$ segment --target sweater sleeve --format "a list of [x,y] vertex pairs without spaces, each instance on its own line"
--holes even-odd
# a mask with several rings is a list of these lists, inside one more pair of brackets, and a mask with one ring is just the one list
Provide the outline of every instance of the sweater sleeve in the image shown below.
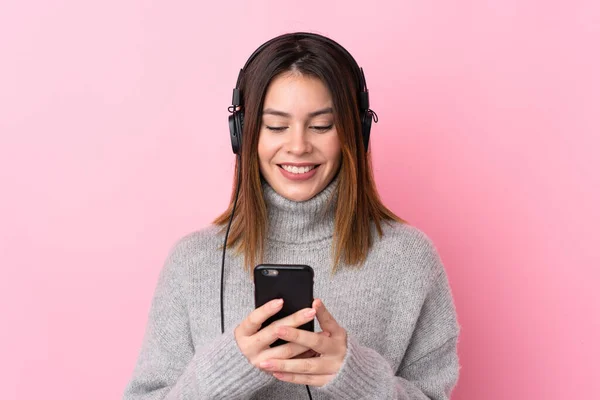
[[455,309],[446,274],[443,269],[435,280],[426,297],[409,345],[398,371],[393,371],[388,361],[373,349],[361,345],[352,336],[348,335],[348,345],[345,359],[340,370],[334,379],[320,389],[334,398],[358,399],[441,400],[450,399],[451,393],[457,382],[459,373],[459,362],[457,353],[458,327]]
[[185,299],[186,275],[179,260],[183,256],[176,246],[171,252],[161,272],[152,302],[141,350],[132,377],[125,390],[123,400],[132,400],[219,399],[246,399],[263,387],[274,381],[273,377],[254,367],[239,350],[232,331],[227,331],[202,348],[194,349]]

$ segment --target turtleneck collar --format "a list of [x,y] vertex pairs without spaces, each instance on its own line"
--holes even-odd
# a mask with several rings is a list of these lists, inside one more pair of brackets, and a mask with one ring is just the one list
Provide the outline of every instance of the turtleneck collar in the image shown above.
[[309,200],[297,202],[288,199],[278,194],[264,179],[262,184],[263,192],[268,214],[268,240],[293,244],[317,242],[329,239],[333,236],[335,203],[337,199],[338,174],[326,188]]

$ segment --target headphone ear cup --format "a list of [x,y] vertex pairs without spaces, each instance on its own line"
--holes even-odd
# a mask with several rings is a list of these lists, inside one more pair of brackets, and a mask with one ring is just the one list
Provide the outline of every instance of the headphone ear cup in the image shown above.
[[228,116],[228,118],[230,133],[233,154],[241,154],[241,152],[243,125],[243,111],[237,111]]
[[369,143],[371,127],[373,118],[372,114],[368,111],[362,114],[362,134],[364,147],[364,151],[367,152]]

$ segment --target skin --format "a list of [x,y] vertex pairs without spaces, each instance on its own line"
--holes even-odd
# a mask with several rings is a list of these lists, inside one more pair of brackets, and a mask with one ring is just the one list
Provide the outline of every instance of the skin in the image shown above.
[[[292,201],[307,201],[323,190],[334,178],[341,164],[341,147],[333,119],[331,93],[320,80],[289,71],[274,78],[267,89],[263,110],[263,122],[259,136],[258,150],[260,171],[269,184],[278,194]],[[253,311],[236,327],[234,334],[239,348],[252,364],[280,380],[303,385],[322,386],[331,381],[341,368],[347,349],[347,335],[345,330],[338,324],[319,298],[314,301],[311,308],[301,310],[285,318],[276,321],[259,331],[261,325],[282,308],[283,300],[279,299],[269,302]],[[288,179],[281,171],[281,164],[319,165],[311,178],[301,181]],[[316,317],[323,332],[308,332],[297,328]],[[280,337],[289,343],[272,348],[268,347]]]
[[[279,380],[302,385],[323,386],[332,380],[341,367],[347,350],[347,333],[335,320],[319,298],[314,301],[311,308],[301,310],[285,318],[274,322],[262,330],[258,331],[261,324],[281,309],[284,302],[280,299],[276,299],[252,311],[248,316],[234,331],[236,340],[241,351],[253,365],[269,373]],[[317,333],[304,331],[296,328],[313,319],[315,315],[324,331]],[[268,347],[279,338],[287,340],[289,343],[272,348]],[[308,356],[298,357],[308,352],[312,353]]]
[[[338,171],[341,163],[341,147],[335,126],[333,122],[332,99],[329,90],[319,79],[293,72],[288,72],[275,77],[271,82],[266,93],[262,115],[263,121],[259,135],[258,147],[259,165],[261,174],[275,191],[287,199],[295,201],[307,201],[322,191],[332,180]],[[282,164],[292,165],[305,164],[318,165],[315,175],[309,179],[301,181],[288,179],[281,171]]]

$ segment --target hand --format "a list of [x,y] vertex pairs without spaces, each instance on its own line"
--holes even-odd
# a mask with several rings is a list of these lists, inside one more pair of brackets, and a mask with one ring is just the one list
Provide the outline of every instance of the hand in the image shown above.
[[[279,299],[269,302],[251,312],[234,331],[235,339],[241,351],[254,366],[258,367],[261,362],[269,358],[284,359],[306,356],[310,350],[309,348],[300,344],[292,343],[288,343],[272,348],[268,347],[278,339],[277,332],[277,328],[281,326],[296,327],[300,326],[312,320],[317,312],[314,308],[307,308],[299,311],[289,316],[276,321],[259,331],[262,324],[270,317],[279,312],[283,305],[283,300]],[[328,335],[321,331],[320,335]]]
[[316,315],[320,325],[323,330],[330,333],[330,337],[324,335],[306,331],[283,325],[279,325],[276,331],[277,337],[286,340],[292,344],[309,348],[320,354],[319,357],[300,359],[282,359],[275,357],[270,357],[259,364],[262,369],[271,372],[279,380],[298,384],[316,386],[323,386],[333,379],[340,369],[347,351],[347,332],[335,320],[327,310],[321,300],[316,299],[312,305],[317,311]]

